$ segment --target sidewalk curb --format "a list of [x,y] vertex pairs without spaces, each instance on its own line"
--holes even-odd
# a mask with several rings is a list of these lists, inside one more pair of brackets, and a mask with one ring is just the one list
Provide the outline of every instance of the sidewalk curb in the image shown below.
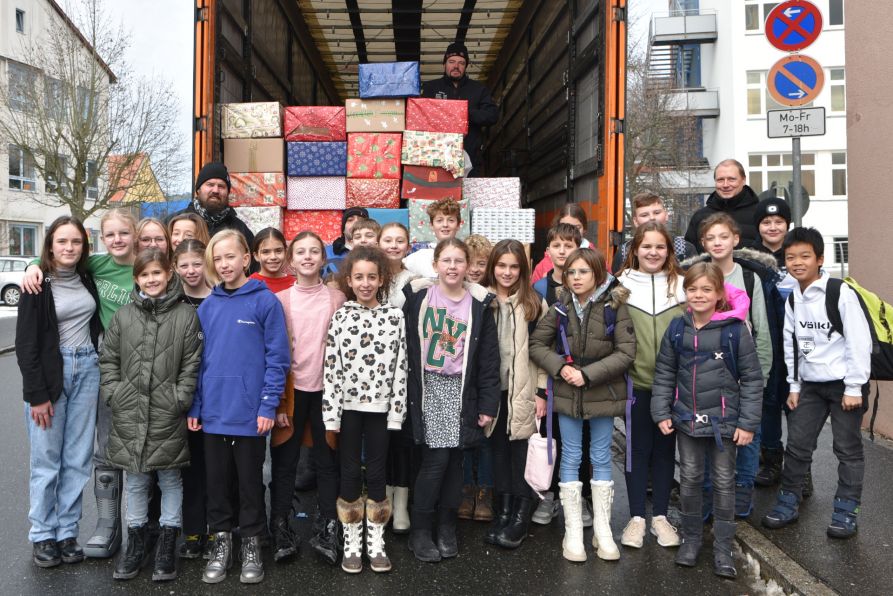
[[16,346],[12,345],[14,346],[9,346],[1,348],[0,349],[0,355],[3,355],[14,351]]
[[737,541],[744,552],[754,558],[759,564],[761,577],[766,580],[774,580],[787,594],[794,593],[815,596],[833,596],[839,594],[810,573],[771,541],[748,523],[741,522],[737,524]]

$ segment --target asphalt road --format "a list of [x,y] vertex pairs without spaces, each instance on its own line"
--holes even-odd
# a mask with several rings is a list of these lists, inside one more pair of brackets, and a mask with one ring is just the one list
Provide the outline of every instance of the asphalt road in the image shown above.
[[[744,576],[735,582],[717,579],[712,573],[709,540],[701,557],[701,565],[695,569],[681,569],[673,564],[673,551],[659,547],[650,536],[642,550],[624,549],[619,562],[607,563],[596,558],[592,548],[588,546],[590,561],[582,565],[564,561],[560,547],[563,531],[558,519],[549,527],[534,526],[530,537],[518,551],[508,552],[482,543],[486,525],[470,521],[460,523],[460,557],[437,565],[417,563],[406,547],[406,537],[387,535],[388,550],[395,568],[390,574],[376,575],[367,569],[355,577],[319,562],[305,545],[299,559],[287,565],[274,565],[268,551],[263,552],[267,571],[265,582],[249,591],[238,583],[238,562],[227,581],[211,588],[200,581],[202,562],[182,561],[179,580],[159,585],[151,581],[151,562],[139,577],[126,583],[112,580],[113,561],[93,559],[81,564],[45,570],[36,568],[30,560],[30,544],[27,539],[28,479],[28,450],[21,393],[21,379],[13,354],[0,356],[0,377],[3,381],[0,402],[0,520],[3,530],[0,534],[0,575],[3,594],[140,594],[223,594],[234,593],[293,594],[297,592],[315,594],[566,594],[753,594],[760,589]],[[619,467],[615,470],[617,485],[613,527],[618,538],[628,514],[624,484]],[[84,518],[81,525],[81,534],[89,534],[95,522],[95,504],[89,488],[84,500]],[[310,530],[310,517],[295,518],[294,525],[305,538]],[[316,508],[309,493],[299,509],[310,513]]]

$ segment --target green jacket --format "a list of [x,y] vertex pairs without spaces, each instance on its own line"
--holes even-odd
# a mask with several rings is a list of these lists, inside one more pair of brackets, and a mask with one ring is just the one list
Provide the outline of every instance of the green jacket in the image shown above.
[[[599,417],[624,415],[627,398],[625,375],[636,355],[636,336],[625,301],[629,293],[623,286],[615,285],[607,291],[585,305],[582,322],[577,315],[570,292],[565,292],[560,302],[568,317],[567,336],[574,367],[582,371],[587,385],[581,388],[567,384],[559,374],[567,362],[556,350],[558,324],[555,304],[540,321],[530,338],[530,359],[553,377],[554,409],[557,413],[584,419]],[[604,312],[609,303],[616,311],[616,321],[613,339],[606,335]]]
[[198,375],[203,345],[203,335],[194,308],[178,301],[182,291],[179,279],[173,276],[166,295],[158,300],[145,297],[136,289],[132,292],[132,302],[120,308],[115,314],[106,332],[100,358],[101,385],[100,396],[112,409],[112,424],[107,447],[107,457],[112,466],[133,472],[145,472],[189,466],[186,414],[191,405]]

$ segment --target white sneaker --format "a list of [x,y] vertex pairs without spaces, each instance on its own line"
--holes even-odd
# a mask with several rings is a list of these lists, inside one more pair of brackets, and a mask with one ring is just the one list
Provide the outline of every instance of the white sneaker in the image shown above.
[[679,546],[681,541],[676,528],[667,520],[666,516],[654,516],[651,523],[650,533],[657,538],[658,544],[663,547],[672,547]]
[[550,491],[545,494],[545,498],[541,500],[531,518],[533,522],[542,525],[548,525],[558,515],[560,503],[555,498],[555,494]]
[[621,542],[622,545],[635,548],[642,548],[646,531],[646,526],[645,519],[638,516],[634,516],[630,520],[623,531]]

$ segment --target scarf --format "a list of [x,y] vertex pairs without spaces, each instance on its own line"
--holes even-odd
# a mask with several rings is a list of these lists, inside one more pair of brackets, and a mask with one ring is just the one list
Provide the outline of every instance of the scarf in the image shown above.
[[197,198],[193,197],[192,204],[194,211],[205,220],[208,225],[209,229],[219,226],[223,221],[230,217],[234,212],[232,208],[228,206],[215,215],[211,213],[201,205]]

